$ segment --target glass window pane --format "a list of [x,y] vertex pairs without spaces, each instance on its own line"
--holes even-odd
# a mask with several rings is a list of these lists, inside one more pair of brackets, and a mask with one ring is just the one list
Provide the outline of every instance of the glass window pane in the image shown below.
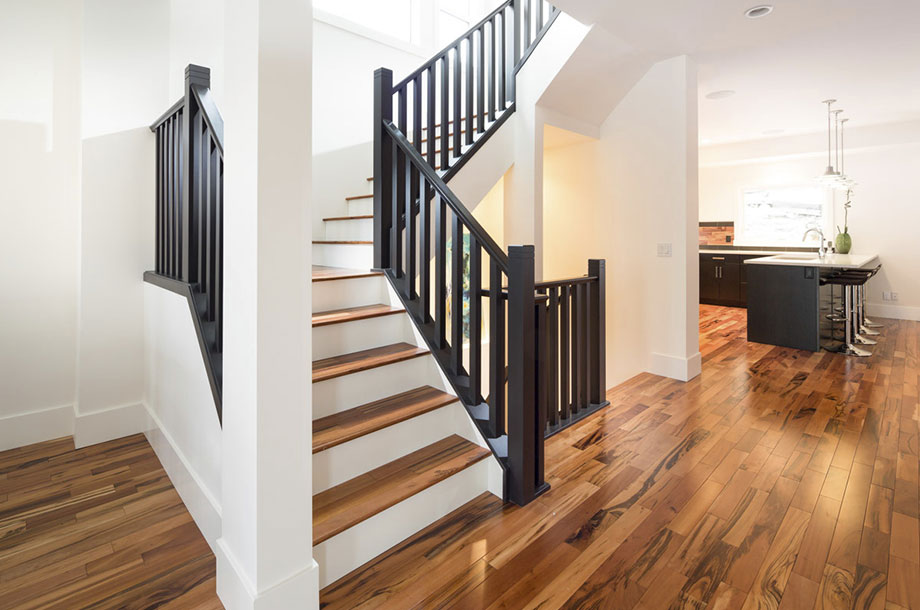
[[813,232],[804,243],[803,234],[810,228],[826,228],[825,215],[827,192],[825,188],[818,186],[792,186],[788,187],[745,189],[743,193],[742,212],[742,236],[745,243],[753,245],[801,245],[812,246],[818,244],[819,238]]

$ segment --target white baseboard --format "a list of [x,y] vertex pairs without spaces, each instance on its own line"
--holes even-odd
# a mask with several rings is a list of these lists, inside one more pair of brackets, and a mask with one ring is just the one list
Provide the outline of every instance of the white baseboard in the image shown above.
[[76,413],[73,428],[74,441],[76,448],[80,448],[148,431],[152,424],[148,417],[147,411],[143,404],[136,403],[88,413]]
[[[217,559],[217,593],[226,610],[287,610],[293,608],[311,610],[319,608],[319,567],[315,560],[311,559],[308,565],[291,576],[261,592],[256,591],[251,581],[246,575],[225,539],[218,540],[215,552]],[[306,546],[305,552],[309,553],[310,547]]]
[[0,451],[3,451],[53,439],[74,435],[74,411],[71,405],[24,413],[0,418]]
[[210,492],[162,424],[156,414],[145,407],[146,413],[152,424],[146,432],[146,436],[169,478],[202,534],[213,550],[217,555],[217,542],[221,534],[221,502]]
[[701,372],[701,354],[699,352],[689,357],[682,357],[656,353],[651,353],[651,359],[650,366],[648,370],[650,373],[683,381],[688,381],[698,376]]
[[920,321],[920,307],[894,305],[879,303],[867,303],[867,313],[870,318],[874,316],[882,318],[887,318],[912,321]]

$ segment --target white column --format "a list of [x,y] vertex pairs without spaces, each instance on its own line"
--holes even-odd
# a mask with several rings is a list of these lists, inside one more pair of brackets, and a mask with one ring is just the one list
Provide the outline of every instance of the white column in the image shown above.
[[225,98],[221,104],[226,126],[225,295],[223,422],[222,535],[218,542],[217,592],[228,609],[277,609],[318,607],[318,571],[312,556],[310,269],[311,113],[312,6],[310,0],[225,0]]

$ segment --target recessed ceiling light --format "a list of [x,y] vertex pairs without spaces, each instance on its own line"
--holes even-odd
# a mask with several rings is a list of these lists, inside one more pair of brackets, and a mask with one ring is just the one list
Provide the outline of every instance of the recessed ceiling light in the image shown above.
[[763,17],[769,14],[773,11],[773,5],[759,5],[754,7],[747,9],[744,14],[747,18],[754,19],[758,18]]
[[735,90],[718,90],[710,93],[705,96],[708,99],[721,99],[729,97],[735,94]]

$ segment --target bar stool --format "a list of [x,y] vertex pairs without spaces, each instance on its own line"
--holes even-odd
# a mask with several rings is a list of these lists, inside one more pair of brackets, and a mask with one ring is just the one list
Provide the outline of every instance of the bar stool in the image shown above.
[[[863,326],[868,330],[875,328],[882,328],[884,325],[873,322],[869,318],[864,315],[863,318]],[[863,309],[865,309],[866,296],[865,285],[860,290]],[[873,277],[878,273],[882,266],[881,263],[872,269],[869,278]],[[878,334],[874,332],[867,333],[868,334]]]
[[857,345],[876,345],[876,340],[867,338],[872,335],[878,335],[878,332],[865,327],[862,320],[865,316],[865,304],[863,300],[865,293],[866,283],[872,275],[872,269],[847,269],[836,273],[837,277],[845,277],[859,283],[852,287],[853,291],[853,299],[852,303],[853,311],[853,342]]
[[[857,332],[853,331],[859,328],[856,326],[858,313],[858,309],[855,299],[857,286],[864,285],[869,276],[864,273],[857,273],[839,272],[820,280],[821,284],[842,286],[844,294],[844,304],[843,320],[845,327],[845,341],[838,351],[845,354],[860,357],[869,357],[872,353],[855,345],[863,341],[875,343],[870,340],[860,336]],[[857,341],[858,336],[862,341]]]

